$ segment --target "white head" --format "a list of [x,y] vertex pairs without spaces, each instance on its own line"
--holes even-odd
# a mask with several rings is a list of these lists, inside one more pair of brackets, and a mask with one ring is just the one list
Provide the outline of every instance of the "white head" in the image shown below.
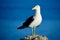
[[33,8],[31,9],[33,10],[40,10],[40,7],[41,6],[37,5]]

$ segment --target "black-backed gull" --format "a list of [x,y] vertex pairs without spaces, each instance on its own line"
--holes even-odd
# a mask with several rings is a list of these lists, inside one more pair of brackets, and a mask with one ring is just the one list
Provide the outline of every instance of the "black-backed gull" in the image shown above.
[[35,15],[30,17],[24,22],[22,26],[18,27],[18,29],[23,29],[29,27],[33,28],[32,29],[32,35],[35,35],[35,28],[41,24],[42,20],[41,12],[40,7],[41,6],[37,5],[33,8],[32,9],[32,10],[36,10],[36,11]]

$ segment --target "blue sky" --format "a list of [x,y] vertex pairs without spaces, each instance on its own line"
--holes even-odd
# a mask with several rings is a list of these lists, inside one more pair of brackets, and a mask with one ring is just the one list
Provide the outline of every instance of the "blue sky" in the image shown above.
[[[41,6],[41,12],[43,20],[40,26],[36,29],[36,33],[40,35],[44,35],[48,37],[49,39],[50,40],[60,40],[60,30],[59,32],[60,28],[60,0],[0,0],[0,40],[20,40],[18,39],[23,38],[28,35],[31,35],[31,28],[27,28],[22,30],[17,30],[17,27],[21,26],[24,21],[29,17],[30,17],[30,16],[35,14],[35,11],[30,10],[34,7],[34,6],[38,4],[39,5]],[[28,32],[30,33],[27,33]]]

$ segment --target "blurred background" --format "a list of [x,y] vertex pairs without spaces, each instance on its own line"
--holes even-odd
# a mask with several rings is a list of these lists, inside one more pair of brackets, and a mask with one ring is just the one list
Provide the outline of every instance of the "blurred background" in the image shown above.
[[23,24],[23,21],[24,23],[26,19],[31,16],[35,14],[35,11],[30,10],[33,9],[31,8],[38,4],[39,5],[41,6],[41,12],[43,20],[41,24],[37,29],[36,27],[36,34],[43,35],[47,36],[49,40],[60,40],[60,0],[0,0],[0,40],[20,40],[18,39],[23,38],[28,35],[31,35],[32,31],[31,33],[31,28],[28,28],[21,30],[16,29]]

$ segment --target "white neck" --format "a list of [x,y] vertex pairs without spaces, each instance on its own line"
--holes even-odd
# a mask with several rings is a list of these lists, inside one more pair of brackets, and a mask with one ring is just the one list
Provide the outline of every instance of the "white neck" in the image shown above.
[[39,13],[41,13],[39,8],[38,10],[37,8],[35,16],[41,16],[41,14]]

